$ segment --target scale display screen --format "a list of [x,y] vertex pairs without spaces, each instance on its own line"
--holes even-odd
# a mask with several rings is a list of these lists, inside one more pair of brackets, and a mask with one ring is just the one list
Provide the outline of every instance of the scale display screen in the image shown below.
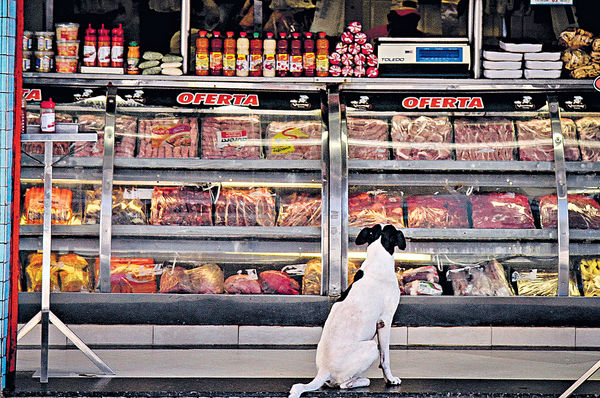
[[459,47],[418,47],[416,50],[416,62],[463,62],[463,49]]

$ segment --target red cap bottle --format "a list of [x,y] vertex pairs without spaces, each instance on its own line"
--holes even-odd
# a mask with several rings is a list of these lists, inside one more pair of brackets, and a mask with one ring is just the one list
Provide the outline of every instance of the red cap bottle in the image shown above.
[[295,77],[301,77],[303,70],[302,43],[298,32],[292,33],[291,47],[290,66],[290,70],[291,74]]
[[96,30],[91,27],[91,23],[86,31],[86,35],[84,40],[83,53],[83,65],[92,67],[96,66],[97,52],[97,43]]
[[305,76],[309,77],[313,77],[315,74],[316,65],[315,52],[315,42],[312,36],[312,33],[308,32],[305,33],[304,48],[303,61],[303,65]]
[[123,57],[124,53],[124,39],[123,34],[122,24],[119,24],[119,27],[112,30],[112,37],[111,60],[111,67],[123,67],[124,63]]
[[40,105],[40,128],[42,132],[51,133],[55,133],[55,103],[52,101],[52,97],[47,101],[42,101]]
[[213,37],[210,42],[211,49],[210,54],[210,74],[216,76],[222,75],[223,63],[223,41],[220,35],[220,31],[213,31]]
[[263,60],[262,51],[262,41],[260,38],[260,32],[254,32],[253,37],[250,41],[250,76],[257,77],[262,76],[262,64]]
[[289,67],[290,66],[288,48],[288,43],[287,36],[285,32],[281,32],[277,41],[277,45],[276,66],[277,76],[284,77],[288,75]]
[[104,24],[102,24],[102,28],[98,30],[99,35],[98,40],[98,66],[103,67],[109,67],[111,59],[111,39],[109,35],[109,30],[104,28]]

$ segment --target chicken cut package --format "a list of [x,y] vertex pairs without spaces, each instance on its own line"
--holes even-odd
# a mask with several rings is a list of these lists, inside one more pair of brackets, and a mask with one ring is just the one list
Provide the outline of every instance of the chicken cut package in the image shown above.
[[451,282],[455,296],[499,296],[503,297],[515,295],[513,288],[509,283],[506,277],[504,267],[496,260],[492,260],[484,263],[466,267],[454,265],[450,265],[447,275],[447,279]]
[[[43,253],[33,253],[28,256],[28,264],[25,269],[27,285],[27,292],[41,292],[42,288],[42,275]],[[56,254],[52,253],[50,257],[50,292],[60,292],[59,277],[60,268],[58,265]]]
[[374,192],[365,192],[352,195],[349,198],[349,226],[356,227],[372,226],[375,224],[391,224],[398,228],[404,228],[403,211],[403,201],[401,196],[389,196],[385,193],[376,191]]
[[210,190],[205,190],[195,187],[166,187],[156,186],[153,191],[151,202],[151,225],[158,225],[206,226],[212,225],[212,196]]
[[224,289],[225,293],[232,294],[261,294],[262,292],[261,286],[259,282],[257,277],[252,275],[242,274],[240,270],[239,273],[228,277],[224,283]]
[[270,294],[296,295],[300,295],[300,286],[298,282],[290,277],[285,271],[264,271],[259,274],[259,283],[263,293]]
[[[45,151],[45,142],[26,142],[22,144],[22,151],[30,155],[37,154],[42,155]],[[64,156],[69,154],[71,143],[69,142],[55,142],[52,144],[53,150],[53,156]],[[26,125],[41,125],[40,113],[27,111],[26,116]],[[72,115],[59,112],[55,113],[55,123],[72,123],[74,119]]]
[[[307,263],[304,275],[302,279],[302,295],[319,295],[321,292],[322,263],[320,259],[313,259]],[[360,266],[360,265],[353,261],[348,261],[348,287],[354,282],[354,277]]]
[[454,121],[454,129],[455,143],[457,144],[456,155],[456,160],[485,161],[507,161],[514,160],[514,150],[516,146],[514,125],[511,120],[498,118],[479,119],[458,119]]
[[[596,200],[590,196],[579,194],[568,195],[569,229],[600,229],[600,206]],[[539,198],[540,223],[542,228],[557,228],[558,210],[558,204],[556,195],[548,195]]]
[[[525,161],[554,161],[553,135],[551,127],[551,121],[548,119],[533,119],[525,121],[516,121],[519,145],[520,160]],[[561,127],[565,145],[565,158],[569,161],[577,161],[580,157],[579,148],[577,142],[575,122],[571,119],[561,118]]]
[[59,274],[62,292],[89,292],[91,289],[88,266],[88,263],[86,259],[76,254],[67,254],[59,257],[57,264],[59,270]]
[[300,120],[296,121],[281,122],[275,121],[268,124],[266,131],[266,159],[272,159],[299,160],[321,160],[321,142],[322,126],[320,121],[314,121]]
[[254,115],[252,116],[221,116],[207,117],[202,120],[202,132],[201,155],[202,159],[257,159],[261,158],[261,145],[262,147],[260,120],[259,116]]
[[468,200],[466,196],[448,195],[425,195],[421,196],[411,196],[406,199],[408,212],[408,228],[469,228],[469,223],[467,209]]
[[[127,258],[111,257],[111,268],[110,272],[111,278],[111,293],[157,293],[156,272],[156,266],[153,259],[149,258]],[[95,271],[96,281],[99,282],[99,260],[97,257]]]
[[196,118],[184,118],[169,117],[165,118],[140,119],[138,125],[139,147],[137,157],[142,158],[190,158],[197,157],[198,135],[198,123]]
[[275,226],[276,222],[276,211],[274,194],[268,188],[256,188],[252,189],[221,189],[215,204],[215,224],[222,226]]
[[[70,189],[52,188],[51,221],[53,225],[67,225],[74,223],[72,203],[73,199],[73,193]],[[24,204],[24,212],[21,219],[21,224],[30,225],[39,225],[43,224],[44,203],[44,188],[40,187],[33,187],[26,190]]]
[[394,156],[396,160],[438,160],[451,159],[452,153],[450,146],[452,138],[452,125],[447,117],[438,117],[434,118],[425,116],[421,116],[416,118],[399,115],[392,117],[391,137],[394,148]]
[[178,266],[164,268],[160,280],[160,293],[181,293],[204,294],[221,294],[224,290],[224,276],[223,272],[219,266],[215,264],[207,264],[188,270]]
[[[123,188],[117,188],[113,190],[112,201],[112,221],[113,225],[145,225],[147,222],[145,209],[145,205],[140,199],[134,198],[127,198],[126,190]],[[84,218],[84,224],[99,224],[100,220],[101,202],[101,198],[102,188],[96,188],[98,189],[86,191],[86,196]]]
[[579,119],[575,122],[579,133],[579,144],[583,161],[600,161],[600,117],[585,117]]
[[312,194],[311,193],[294,193],[281,197],[277,225],[280,226],[306,226],[317,227],[321,226],[321,219],[322,203],[320,193]]
[[474,195],[469,197],[472,207],[472,216],[473,228],[482,229],[534,229],[535,227],[533,215],[530,207],[528,198],[524,195],[512,193],[493,193],[482,195]]
[[[104,138],[105,116],[96,114],[82,114],[78,116],[78,123],[82,132],[89,131],[98,132],[98,139],[95,143],[79,142],[74,143],[80,148],[73,156],[84,157],[102,157],[104,153]],[[115,137],[114,148],[115,157],[133,157],[136,145],[137,129],[137,119],[134,117],[121,115],[116,118],[114,137]]]
[[348,159],[389,160],[388,126],[386,120],[348,117],[347,120],[348,142]]

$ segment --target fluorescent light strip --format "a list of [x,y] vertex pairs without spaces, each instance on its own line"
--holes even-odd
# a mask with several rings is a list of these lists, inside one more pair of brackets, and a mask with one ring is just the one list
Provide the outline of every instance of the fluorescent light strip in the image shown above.
[[[428,254],[414,253],[394,253],[394,260],[399,261],[407,261],[424,262],[428,262],[432,260],[432,256]],[[360,252],[348,251],[348,259],[362,259],[362,260],[366,259],[367,253],[365,252]]]

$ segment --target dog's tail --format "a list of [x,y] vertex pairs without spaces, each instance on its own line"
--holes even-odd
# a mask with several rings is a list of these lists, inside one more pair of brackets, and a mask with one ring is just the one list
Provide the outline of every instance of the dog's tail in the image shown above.
[[309,391],[315,391],[321,387],[329,380],[330,376],[329,372],[324,370],[320,370],[315,377],[310,383],[306,384],[297,384],[293,385],[290,391],[289,398],[298,398],[303,393]]

